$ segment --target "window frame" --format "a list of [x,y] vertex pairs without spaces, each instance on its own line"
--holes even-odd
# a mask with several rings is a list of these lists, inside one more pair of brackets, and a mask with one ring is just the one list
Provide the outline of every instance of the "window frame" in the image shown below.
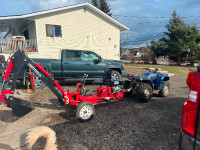
[[[62,30],[61,25],[47,24],[46,25],[46,37],[62,37]],[[53,36],[48,36],[48,32],[47,27],[49,26],[53,26]],[[59,26],[60,28],[60,36],[55,36],[55,26]]]

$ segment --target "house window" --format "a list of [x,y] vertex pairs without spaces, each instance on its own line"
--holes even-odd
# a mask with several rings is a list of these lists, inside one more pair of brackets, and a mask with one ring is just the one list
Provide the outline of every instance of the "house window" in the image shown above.
[[59,25],[46,25],[46,35],[49,37],[62,37],[61,28],[61,26]]

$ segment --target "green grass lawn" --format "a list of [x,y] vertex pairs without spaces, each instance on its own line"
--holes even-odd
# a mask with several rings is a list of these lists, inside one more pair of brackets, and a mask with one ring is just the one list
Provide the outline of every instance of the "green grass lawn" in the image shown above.
[[187,76],[189,72],[194,71],[196,71],[196,67],[176,66],[172,66],[158,65],[142,64],[126,64],[126,66],[131,66],[136,69],[136,68],[140,67],[153,68],[161,68],[163,72],[164,71],[168,71],[170,73],[174,73],[176,77],[177,76]]

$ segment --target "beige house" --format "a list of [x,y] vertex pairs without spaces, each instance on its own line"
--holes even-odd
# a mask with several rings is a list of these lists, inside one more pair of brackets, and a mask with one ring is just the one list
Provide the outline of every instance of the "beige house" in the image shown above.
[[120,31],[124,31],[130,29],[124,25],[101,11],[89,3],[80,4],[38,12],[34,13],[17,16],[12,16],[0,17],[0,32],[4,32],[6,33],[0,41],[0,53],[8,56],[8,52],[15,51],[13,39],[13,36],[25,36],[25,45],[29,52],[29,56],[33,58],[49,58],[58,59],[60,54],[60,50],[65,49],[69,49],[90,50],[95,52],[102,56],[105,59],[111,59],[120,60]]

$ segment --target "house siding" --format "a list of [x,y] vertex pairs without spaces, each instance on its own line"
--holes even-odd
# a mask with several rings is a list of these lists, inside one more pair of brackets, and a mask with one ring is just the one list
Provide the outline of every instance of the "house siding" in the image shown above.
[[[57,13],[44,15],[41,17],[35,19],[38,47],[39,48],[38,53],[28,55],[33,58],[37,57],[42,58],[49,58],[58,59],[60,50],[65,49],[70,49],[89,50],[93,51],[100,55],[105,59],[109,59],[120,60],[120,30],[116,25],[112,24],[107,20],[97,14],[91,10],[86,8],[86,12],[83,11],[83,7],[78,9],[76,9],[69,11],[61,12]],[[62,37],[46,37],[46,24],[61,25]]]

